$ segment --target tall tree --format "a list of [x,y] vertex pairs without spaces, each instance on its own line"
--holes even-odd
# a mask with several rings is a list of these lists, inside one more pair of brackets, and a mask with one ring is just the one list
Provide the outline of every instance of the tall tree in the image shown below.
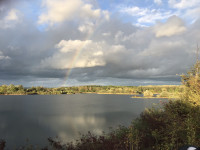
[[192,67],[190,71],[188,71],[186,75],[182,75],[182,82],[185,86],[185,88],[184,99],[187,100],[195,105],[200,105],[200,63],[198,55],[199,57],[199,48],[197,44],[196,62],[194,66]]

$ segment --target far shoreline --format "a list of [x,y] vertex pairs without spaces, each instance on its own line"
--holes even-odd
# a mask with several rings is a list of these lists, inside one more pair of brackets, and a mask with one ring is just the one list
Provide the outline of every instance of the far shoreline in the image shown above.
[[132,98],[139,98],[146,99],[153,98],[157,99],[158,98],[162,99],[177,98],[184,90],[185,89],[181,86],[169,85],[165,85],[145,86],[114,86],[110,85],[110,86],[90,85],[86,86],[68,87],[49,88],[43,87],[41,86],[28,88],[21,85],[15,85],[12,84],[8,85],[1,85],[0,88],[0,95],[17,95],[15,96],[24,95],[65,95],[82,94],[86,94],[117,95],[128,95]]
[[37,96],[44,95],[49,95],[47,96],[54,95],[67,95],[82,94],[91,94],[106,95],[128,95],[132,96],[129,98],[138,99],[173,99],[176,97],[172,98],[174,97],[150,97],[136,96],[136,94],[128,93],[97,93],[89,92],[86,92],[82,93],[78,93],[62,94],[0,94],[1,97],[1,95],[4,96],[21,96],[26,95],[35,96],[39,95]]

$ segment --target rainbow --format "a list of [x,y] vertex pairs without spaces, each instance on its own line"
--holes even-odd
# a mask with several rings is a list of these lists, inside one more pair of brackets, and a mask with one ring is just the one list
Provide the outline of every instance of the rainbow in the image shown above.
[[[67,70],[65,75],[64,82],[62,86],[66,86],[66,82],[68,79],[72,71],[75,64],[82,52],[85,45],[83,43],[82,47],[77,48],[75,53],[72,59],[71,58],[71,62],[70,62]],[[92,39],[92,38],[94,34],[93,34],[96,30],[98,28],[96,28],[92,31],[94,32],[89,33],[85,39],[85,41],[88,40]]]
[[83,49],[83,47],[79,48],[78,48],[75,53],[72,59],[71,60],[71,61],[68,67],[67,71],[65,75],[63,86],[66,86],[66,82],[68,79],[73,69],[73,67],[81,53]]

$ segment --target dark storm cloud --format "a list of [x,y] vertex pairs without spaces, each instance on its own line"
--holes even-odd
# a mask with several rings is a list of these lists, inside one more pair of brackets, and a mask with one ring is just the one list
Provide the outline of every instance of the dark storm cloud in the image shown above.
[[0,15],[1,17],[1,15],[6,13],[10,8],[15,7],[16,4],[19,4],[23,1],[25,0],[0,0],[0,13],[1,11]]
[[0,0],[0,4],[2,5],[3,4],[9,4],[14,0]]
[[[176,78],[175,74],[185,72],[185,66],[190,66],[187,64],[192,64],[191,59],[194,52],[187,53],[187,48],[192,49],[189,47],[183,47],[185,41],[180,37],[155,39],[153,40],[147,35],[152,34],[152,31],[139,29],[137,30],[133,27],[134,32],[127,34],[124,30],[127,29],[122,27],[120,31],[124,33],[121,37],[117,37],[116,36],[118,29],[110,35],[113,43],[124,45],[125,48],[118,52],[114,52],[112,56],[107,52],[105,52],[103,60],[106,62],[106,66],[96,67],[86,67],[73,70],[70,77],[80,80],[88,80],[106,77],[145,79],[154,79],[156,80],[162,76],[163,80],[172,80]],[[16,76],[20,78],[24,76],[30,76],[52,78],[63,78],[68,70],[66,69],[60,69],[48,67],[44,68],[40,68],[40,63],[43,59],[52,57],[57,51],[54,47],[61,39],[70,39],[66,36],[67,30],[65,33],[59,32],[61,34],[56,34],[56,31],[46,31],[46,33],[40,32],[33,26],[28,25],[26,30],[25,26],[22,30],[19,26],[19,30],[13,31],[5,37],[1,44],[6,46],[2,50],[3,54],[10,58],[7,68],[4,67],[4,76],[7,72],[8,75]],[[150,43],[139,48],[141,41],[137,41],[138,37],[142,34],[144,34],[144,39]],[[117,38],[126,39],[126,41],[113,41]],[[126,49],[126,43],[132,43],[132,48],[128,45]],[[50,59],[52,63],[56,63],[57,60]],[[32,30],[29,31],[30,26]],[[131,37],[132,35],[135,39]]]
[[[181,81],[177,74],[181,74],[187,71],[195,61],[195,50],[196,42],[200,41],[200,32],[199,28],[200,20],[190,25],[185,25],[183,20],[178,17],[173,16],[164,23],[158,23],[151,27],[137,27],[129,23],[124,23],[116,18],[110,18],[110,20],[100,20],[98,24],[94,24],[96,18],[91,21],[81,19],[72,21],[66,20],[61,23],[53,25],[44,24],[40,25],[36,23],[38,21],[27,17],[19,10],[10,15],[9,13],[13,8],[14,4],[13,0],[7,1],[0,1],[0,4],[7,5],[9,9],[1,16],[0,23],[3,27],[0,27],[0,82],[5,83],[2,81],[25,84],[41,84],[43,79],[46,85],[56,84],[67,78],[84,83],[90,83],[99,80],[119,79],[121,81],[124,79],[131,79],[141,81],[145,80],[169,82]],[[163,30],[169,32],[160,32]],[[177,29],[182,29],[177,31]]]
[[[17,33],[13,33],[11,34],[6,36],[7,38],[1,41],[0,44],[5,46],[0,48],[2,49],[1,50],[5,56],[9,57],[8,61],[4,59],[4,63],[0,66],[4,71],[8,73],[8,75],[25,75],[39,76],[43,76],[48,75],[48,77],[60,77],[59,73],[55,71],[52,68],[51,71],[47,69],[40,69],[40,61],[45,57],[46,57],[51,54],[54,49],[55,42],[56,40],[54,42],[54,36],[49,39],[46,38],[46,34],[45,36],[36,30],[34,32],[30,33],[24,32],[19,30],[17,31],[13,31]],[[0,33],[0,38],[1,36],[2,35],[2,40],[4,35],[1,34]],[[27,30],[28,32],[28,27]]]
[[[170,36],[156,37],[151,28],[142,29],[138,29],[134,32],[128,34],[123,30],[127,29],[122,27],[119,33],[122,33],[118,39],[122,41],[116,42],[115,38],[118,33],[116,32],[108,34],[111,38],[111,43],[117,43],[125,46],[125,50],[121,52],[116,53],[113,55],[105,55],[104,60],[106,61],[106,65],[101,67],[97,67],[94,69],[91,68],[86,71],[83,69],[79,69],[79,71],[73,71],[71,76],[73,77],[75,74],[80,75],[81,71],[83,76],[80,76],[80,80],[86,79],[92,77],[113,77],[118,78],[141,79],[147,79],[167,81],[180,81],[180,77],[175,74],[183,74],[193,65],[195,61],[196,41],[200,40],[198,27],[199,19],[189,28],[181,34]],[[143,43],[141,39],[145,41]],[[76,76],[77,80],[79,78]],[[85,78],[83,77],[85,74]]]

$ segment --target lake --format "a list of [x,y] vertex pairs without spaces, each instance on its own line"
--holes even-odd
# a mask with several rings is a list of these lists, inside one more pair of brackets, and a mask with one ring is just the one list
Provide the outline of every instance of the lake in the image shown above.
[[89,130],[96,134],[100,134],[104,131],[108,131],[109,127],[116,127],[119,125],[123,125],[128,126],[132,120],[139,116],[140,113],[146,108],[152,107],[154,103],[158,103],[162,100],[163,101],[167,101],[166,99],[154,99],[130,98],[130,95],[118,95],[84,94],[77,94],[73,95],[38,95],[6,96],[0,95],[0,139],[5,139],[6,141],[7,148],[12,149],[17,146],[22,145],[26,145],[27,142],[34,145],[38,145],[42,146],[47,145],[47,137],[55,137],[57,136],[64,141],[70,141],[79,137],[80,133],[87,133]]

